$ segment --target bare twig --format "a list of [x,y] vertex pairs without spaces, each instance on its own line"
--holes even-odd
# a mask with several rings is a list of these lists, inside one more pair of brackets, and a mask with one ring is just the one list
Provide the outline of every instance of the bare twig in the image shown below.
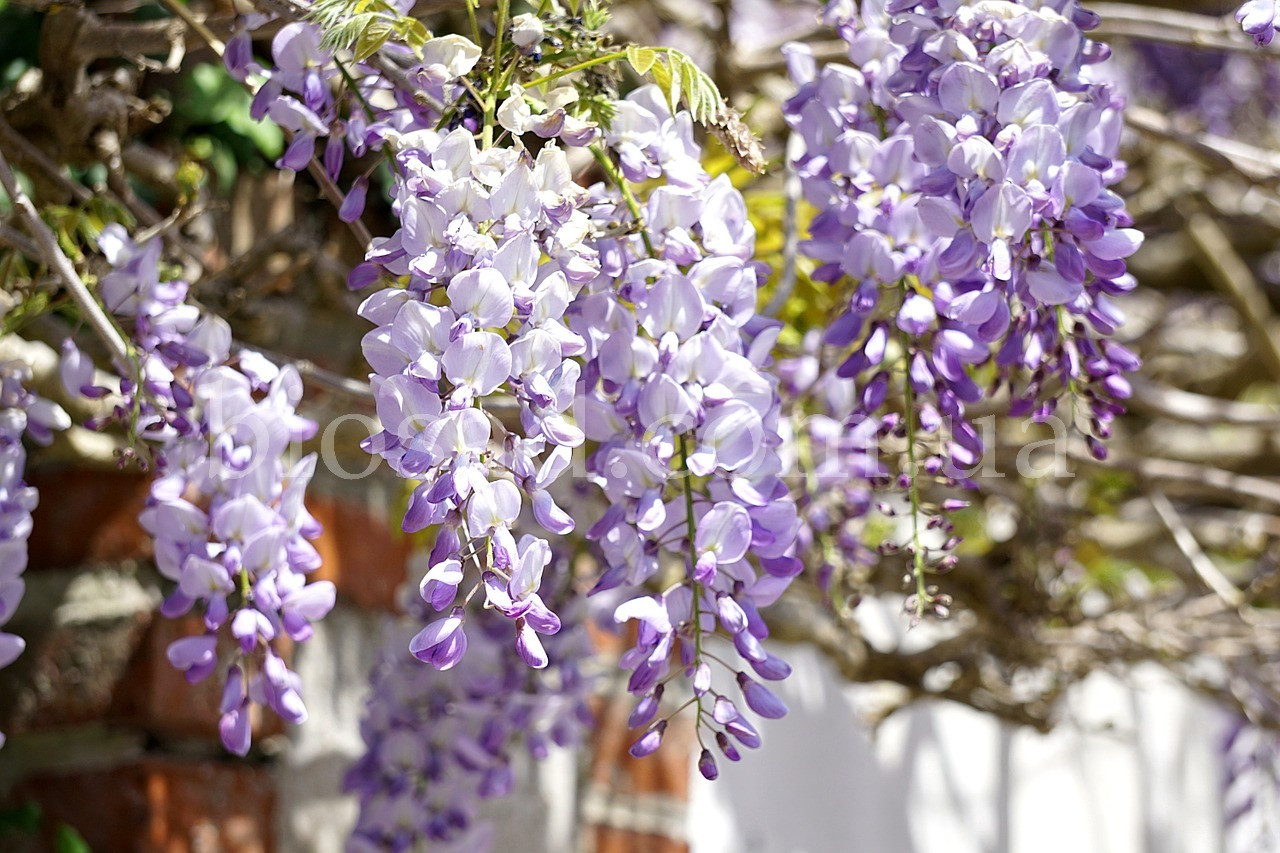
[[1273,377],[1280,378],[1280,329],[1277,325],[1268,300],[1245,261],[1235,250],[1230,239],[1213,218],[1200,209],[1183,210],[1186,221],[1186,232],[1209,278],[1235,304],[1246,324],[1252,339],[1266,361]]
[[1205,465],[1160,458],[1131,458],[1114,455],[1105,461],[1096,460],[1082,443],[1071,443],[1066,451],[1070,458],[1080,463],[1098,467],[1129,471],[1144,481],[1209,495],[1233,502],[1261,502],[1280,509],[1280,481],[1236,473]]
[[73,198],[77,203],[84,203],[92,199],[93,195],[88,188],[64,175],[59,166],[51,161],[42,151],[14,129],[4,118],[0,115],[0,140],[19,154],[24,161],[37,168],[53,183]]
[[125,376],[131,375],[129,349],[123,338],[102,307],[88,289],[59,245],[56,237],[40,217],[34,205],[18,185],[14,175],[2,153],[0,153],[0,181],[36,243],[42,260],[59,275],[89,324],[106,346],[116,367]]
[[[780,50],[781,44],[767,49],[757,49],[741,57],[735,64],[745,73],[758,74],[781,70],[785,67],[786,59]],[[849,45],[841,40],[833,39],[809,43],[809,48],[818,64],[836,61],[849,62]]]
[[16,250],[31,259],[37,261],[41,259],[39,248],[28,238],[20,232],[5,224],[0,224],[0,243]]
[[1201,132],[1190,132],[1178,129],[1168,117],[1148,108],[1131,105],[1126,108],[1124,115],[1126,124],[1138,131],[1160,139],[1177,143],[1211,165],[1228,168],[1253,181],[1271,182],[1280,179],[1280,154],[1235,140]]
[[1204,551],[1167,496],[1160,489],[1151,489],[1148,493],[1148,498],[1156,512],[1172,536],[1174,541],[1196,573],[1208,588],[1233,607],[1240,607],[1244,602],[1244,595],[1222,573]]
[[1280,409],[1270,406],[1221,399],[1158,384],[1135,375],[1131,380],[1134,392],[1132,402],[1135,408],[1183,422],[1205,426],[1228,425],[1254,427],[1280,431]]
[[1231,18],[1197,14],[1176,10],[1136,4],[1103,2],[1091,4],[1089,8],[1100,16],[1102,23],[1088,35],[1102,40],[1125,39],[1163,43],[1208,50],[1231,51],[1259,55],[1259,49]]

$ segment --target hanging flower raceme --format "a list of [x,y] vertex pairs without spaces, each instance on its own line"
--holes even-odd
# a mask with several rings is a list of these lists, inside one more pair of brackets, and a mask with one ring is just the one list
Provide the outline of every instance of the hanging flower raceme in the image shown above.
[[[104,231],[102,247],[114,269],[100,280],[101,299],[122,320],[136,356],[137,376],[120,380],[121,399],[113,417],[97,425],[119,420],[141,444],[156,473],[140,523],[154,539],[157,569],[177,586],[161,607],[165,616],[178,617],[201,604],[205,633],[176,640],[168,649],[169,661],[195,683],[219,668],[219,636],[226,633],[233,642],[221,711],[220,731],[226,748],[243,755],[250,747],[250,704],[264,704],[292,723],[306,719],[298,681],[277,651],[282,641],[302,642],[312,635],[312,624],[334,606],[335,590],[329,581],[306,584],[306,575],[320,566],[319,555],[310,543],[321,531],[302,501],[316,464],[314,454],[290,466],[284,460],[290,444],[314,436],[315,424],[295,413],[302,393],[302,381],[293,367],[279,368],[254,352],[242,351],[232,360],[230,328],[220,318],[205,316],[186,302],[186,283],[160,280],[158,243],[136,244],[113,226]],[[110,392],[94,383],[93,366],[68,339],[63,348],[62,378],[69,391],[95,397]]]
[[[26,364],[18,361],[0,361],[0,629],[10,620],[22,600],[25,590],[23,575],[27,565],[27,542],[32,526],[31,514],[38,501],[37,490],[23,481],[27,455],[21,441],[25,434],[37,443],[47,445],[51,440],[53,431],[67,429],[71,420],[59,406],[26,390],[32,374]],[[0,669],[10,665],[25,649],[25,641],[18,635],[0,631]],[[0,747],[6,737],[0,732]]]
[[[413,850],[428,844],[432,850],[481,851],[492,848],[492,826],[476,813],[481,801],[511,794],[515,784],[513,761],[522,749],[538,760],[546,756],[552,745],[577,746],[592,720],[586,701],[592,684],[581,669],[593,652],[580,619],[585,605],[557,595],[553,603],[565,622],[561,630],[546,642],[551,664],[533,671],[509,651],[507,620],[497,610],[488,609],[471,619],[466,665],[444,673],[425,666],[406,651],[406,640],[429,616],[425,603],[411,604],[407,621],[390,627],[361,726],[367,752],[347,771],[343,787],[357,796],[361,810],[348,849],[355,851]],[[567,577],[567,569],[562,567],[556,576]]]
[[473,592],[483,585],[485,603],[512,620],[517,651],[531,667],[544,667],[548,660],[541,638],[559,631],[560,621],[538,594],[550,552],[546,541],[529,535],[517,542],[512,530],[523,508],[548,534],[567,535],[576,525],[549,492],[584,436],[569,413],[580,373],[577,357],[585,343],[564,324],[565,311],[584,282],[596,276],[600,263],[587,241],[589,218],[579,209],[588,196],[572,179],[564,149],[547,143],[534,159],[522,146],[479,148],[471,131],[461,126],[450,131],[419,130],[393,136],[397,171],[393,203],[402,225],[390,238],[375,240],[366,266],[403,284],[374,292],[360,308],[361,315],[378,326],[363,339],[383,430],[364,444],[404,477],[417,482],[402,524],[406,532],[439,529],[422,595],[438,610],[451,608],[447,616],[423,629],[412,645],[415,655],[442,670],[455,666],[466,650],[466,609],[453,604],[469,570]]
[[[841,288],[841,314],[826,328],[824,343],[838,352],[836,376],[857,382],[854,429],[900,405],[881,430],[905,443],[903,479],[910,487],[911,542],[919,583],[925,562],[939,562],[949,548],[921,545],[922,507],[913,485],[918,470],[964,486],[984,449],[964,407],[994,393],[980,386],[980,375],[1010,389],[1010,413],[1048,420],[1064,392],[1087,403],[1079,426],[1097,456],[1130,387],[1123,376],[1137,360],[1120,345],[1105,340],[1124,319],[1111,299],[1135,286],[1123,260],[1141,244],[1121,201],[1109,188],[1125,174],[1117,159],[1121,102],[1108,85],[1090,82],[1084,70],[1109,54],[1082,34],[1097,20],[1071,3],[936,6],[910,3],[830,4],[826,17],[848,44],[853,67],[834,65],[819,70],[805,47],[789,46],[789,69],[798,89],[785,111],[802,152],[794,160],[807,199],[818,211],[802,251],[819,264],[814,276]],[[928,597],[922,585],[913,603],[920,613]]]
[[795,472],[796,496],[801,523],[797,536],[797,553],[814,554],[818,565],[815,581],[827,593],[837,572],[874,562],[874,555],[861,539],[862,526],[873,504],[872,482],[883,482],[889,475],[879,447],[892,417],[869,417],[861,412],[855,385],[822,366],[822,330],[812,329],[804,335],[799,353],[778,360],[775,369],[783,396],[783,411],[791,414],[780,422],[784,471]]
[[[691,683],[700,723],[722,739],[728,732],[750,747],[759,743],[754,730],[716,683],[702,642],[722,628],[744,663],[730,668],[748,706],[764,716],[779,716],[781,706],[744,669],[769,680],[784,677],[790,669],[760,645],[768,632],[757,609],[775,600],[802,566],[793,554],[797,511],[780,476],[777,383],[763,371],[777,328],[754,314],[759,271],[751,259],[755,237],[742,197],[725,176],[713,179],[703,169],[688,113],[671,114],[658,88],[649,85],[620,101],[600,155],[612,180],[592,187],[592,214],[598,233],[623,232],[596,240],[602,268],[571,307],[571,327],[587,342],[582,387],[584,429],[596,445],[587,462],[588,473],[608,498],[609,508],[586,535],[600,545],[607,566],[594,591],[614,589],[630,599],[617,608],[616,620],[639,622],[637,645],[622,660],[632,672],[628,688],[641,699],[632,726],[649,724],[671,679],[682,670]],[[686,563],[680,577],[655,596],[643,591],[659,572],[664,552]],[[632,750],[637,754],[651,753],[661,739],[666,719],[653,724]],[[643,202],[634,199],[630,183],[659,181]]]
[[141,523],[155,541],[157,567],[178,586],[161,607],[164,614],[175,618],[202,604],[205,633],[175,641],[168,650],[169,660],[195,683],[217,668],[219,634],[229,634],[234,643],[221,708],[220,732],[226,748],[243,755],[250,747],[250,705],[265,704],[288,722],[301,723],[306,717],[298,679],[279,654],[282,641],[305,642],[313,633],[312,623],[326,615],[335,603],[335,588],[328,580],[308,584],[305,576],[320,566],[320,557],[309,541],[320,534],[320,526],[305,509],[302,497],[317,464],[314,453],[288,467],[283,456],[290,444],[313,435],[315,426],[293,412],[302,393],[301,380],[291,366],[281,370],[269,381],[225,365],[204,371],[191,383],[201,433],[165,450],[165,473],[155,481]]

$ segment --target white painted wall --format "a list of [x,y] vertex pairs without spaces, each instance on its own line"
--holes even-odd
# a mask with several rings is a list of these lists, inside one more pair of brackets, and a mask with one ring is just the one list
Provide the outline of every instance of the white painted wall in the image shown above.
[[1108,853],[1221,853],[1221,771],[1217,749],[1227,722],[1226,715],[1155,668],[1140,670],[1125,683],[1106,675],[1095,675],[1069,695],[1064,723],[1047,735],[1003,725],[988,716],[952,703],[923,703],[892,715],[873,737],[859,722],[859,708],[874,700],[875,686],[844,685],[825,661],[811,649],[779,648],[794,665],[796,674],[777,691],[791,708],[788,717],[762,726],[765,745],[736,765],[722,766],[720,780],[710,784],[695,774],[688,831],[694,853]]
[[[1000,725],[987,716],[950,703],[921,704],[891,716],[873,737],[860,721],[860,712],[884,695],[875,686],[848,685],[811,649],[787,646],[777,649],[796,667],[793,677],[776,688],[791,709],[787,718],[760,726],[766,744],[736,765],[721,761],[721,779],[708,784],[690,767],[695,781],[687,814],[692,853],[1221,853],[1221,770],[1217,750],[1227,723],[1225,713],[1176,684],[1158,668],[1143,669],[1126,682],[1096,675],[1069,695],[1065,721],[1048,736]],[[339,853],[355,814],[354,803],[337,791],[342,770],[363,748],[357,730],[369,668],[381,639],[380,617],[339,608],[317,626],[316,637],[301,648],[297,663],[306,685],[311,720],[291,732],[291,746],[281,758],[279,782],[281,850]],[[521,767],[521,793],[490,810],[499,820],[495,850],[558,853],[573,850],[576,775],[573,755],[563,752],[535,771]]]

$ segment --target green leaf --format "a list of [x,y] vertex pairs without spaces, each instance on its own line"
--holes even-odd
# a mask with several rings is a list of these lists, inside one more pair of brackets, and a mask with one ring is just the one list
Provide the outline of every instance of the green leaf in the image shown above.
[[386,0],[314,0],[308,11],[308,17],[319,25],[324,32],[321,43],[324,48],[334,51],[352,49],[358,61],[363,61],[375,53],[393,37],[403,42],[416,52],[432,35],[421,21],[401,13]]
[[[10,807],[0,811],[0,836],[12,833],[19,833],[27,835],[34,835],[39,829],[42,815],[39,806],[34,803],[29,802],[20,806]],[[4,322],[8,323],[7,316]]]
[[393,25],[380,20],[374,22],[361,33],[354,46],[354,56],[357,61],[364,61],[381,49],[386,42],[394,32]]
[[66,824],[61,824],[58,828],[55,839],[55,853],[91,853],[91,848],[79,832]]
[[665,94],[672,110],[678,110],[683,103],[697,123],[713,125],[729,110],[712,79],[686,54],[673,48],[660,49],[631,46],[626,49],[627,60],[638,74],[648,74]]
[[667,95],[672,111],[678,110],[680,104],[682,93],[682,77],[678,63],[675,56],[668,53],[669,69]]
[[700,76],[700,70],[690,62],[681,63],[678,70],[685,93],[685,100],[693,117],[696,121],[705,122],[710,109],[707,103],[707,96],[705,87]]
[[668,98],[670,102],[671,75],[665,64],[658,62],[651,69],[649,75]]
[[638,75],[645,75],[654,67],[658,57],[657,51],[652,48],[630,45],[626,49],[627,60]]
[[417,53],[420,53],[421,49],[430,38],[432,34],[422,22],[413,18],[404,37],[405,42]]
[[609,21],[611,14],[604,4],[597,2],[592,2],[587,8],[582,11],[583,28],[589,31],[595,31],[600,29]]

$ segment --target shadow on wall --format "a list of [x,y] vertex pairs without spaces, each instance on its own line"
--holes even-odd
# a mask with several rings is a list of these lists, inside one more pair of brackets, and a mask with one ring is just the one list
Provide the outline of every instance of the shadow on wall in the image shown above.
[[788,647],[778,651],[795,665],[795,673],[779,690],[791,713],[764,730],[765,746],[738,764],[725,766],[715,784],[695,777],[691,794],[689,836],[693,853],[1145,853],[1217,853],[1222,850],[1221,767],[1218,748],[1228,715],[1153,668],[1137,671],[1127,682],[1096,674],[1068,695],[1062,722],[1048,736],[1003,725],[982,714],[951,703],[921,704],[892,715],[873,736],[859,721],[858,711],[876,703],[876,685],[846,685],[814,650]]

